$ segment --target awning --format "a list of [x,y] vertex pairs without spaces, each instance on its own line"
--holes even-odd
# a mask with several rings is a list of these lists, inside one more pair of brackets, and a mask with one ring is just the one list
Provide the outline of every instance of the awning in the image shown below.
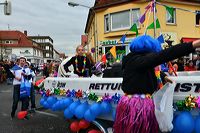
[[181,42],[185,43],[188,42],[192,42],[196,40],[200,39],[200,38],[189,38],[183,37],[181,40]]

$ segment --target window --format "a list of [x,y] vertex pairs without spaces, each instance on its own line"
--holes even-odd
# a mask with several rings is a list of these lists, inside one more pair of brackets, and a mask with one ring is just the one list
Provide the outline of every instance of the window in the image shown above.
[[46,53],[46,57],[49,57],[49,53]]
[[109,14],[105,15],[104,17],[105,23],[104,21],[105,25],[105,32],[111,31],[110,30],[110,18],[109,20],[110,16]]
[[139,27],[139,23],[140,13],[140,9],[133,9],[132,12],[132,17],[133,23],[132,24],[136,23],[137,27]]
[[176,10],[174,8],[174,14],[173,15],[175,16],[171,16],[170,14],[166,9],[166,23],[169,24],[176,24]]
[[9,40],[7,40],[6,39],[5,44],[12,44],[13,42]]
[[122,29],[126,29],[130,27],[130,10],[126,11],[125,11],[111,14],[111,28],[112,32],[114,30]]
[[49,50],[49,46],[46,46],[46,50]]
[[196,11],[196,25],[198,25],[199,27],[200,23],[200,11]]
[[126,30],[130,28],[135,22],[139,28],[140,9],[138,8],[135,9],[133,9],[120,12],[110,14],[106,14],[104,17],[104,28],[105,32],[121,30]]

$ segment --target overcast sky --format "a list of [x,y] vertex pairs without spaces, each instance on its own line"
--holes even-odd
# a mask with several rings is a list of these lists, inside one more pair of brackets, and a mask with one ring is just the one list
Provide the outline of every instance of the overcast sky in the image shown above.
[[[4,9],[1,5],[0,22],[0,30],[17,30],[22,31],[27,30],[29,36],[34,36],[38,35],[45,36],[50,36],[54,41],[54,46],[57,51],[66,53],[67,55],[75,53],[76,46],[80,44],[81,40],[81,36],[84,32],[86,22],[89,9],[82,7],[69,7],[67,3],[70,1],[85,5],[92,7],[95,0],[10,0],[12,4],[12,13],[9,17],[4,15]],[[4,0],[0,0],[0,2],[4,2]]]

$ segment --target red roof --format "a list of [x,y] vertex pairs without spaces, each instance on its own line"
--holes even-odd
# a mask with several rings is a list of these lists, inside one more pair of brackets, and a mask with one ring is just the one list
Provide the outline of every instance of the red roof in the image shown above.
[[0,31],[0,40],[17,40],[18,43],[12,44],[4,44],[0,43],[0,45],[2,45],[6,47],[34,47],[32,41],[28,39],[26,35],[23,33],[19,31]]

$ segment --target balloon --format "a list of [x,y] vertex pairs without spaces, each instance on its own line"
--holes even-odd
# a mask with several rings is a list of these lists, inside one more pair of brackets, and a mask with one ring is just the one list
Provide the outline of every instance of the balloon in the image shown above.
[[104,100],[101,104],[102,113],[106,114],[110,112],[112,108],[111,104],[105,101]]
[[50,106],[47,102],[46,100],[43,104],[43,107],[47,109],[51,107]]
[[79,99],[78,101],[73,102],[69,107],[69,109],[75,116],[75,110],[78,106],[80,103]]
[[45,98],[41,98],[40,101],[40,105],[42,105],[43,107],[43,105],[46,100]]
[[70,119],[74,116],[73,115],[69,109],[68,108],[64,110],[64,117],[68,119]]
[[188,112],[181,112],[183,113],[179,114],[175,120],[174,127],[178,133],[192,133],[194,129],[195,123],[194,124],[194,119],[193,119],[191,114]]
[[92,129],[93,130],[91,130],[87,133],[103,133],[101,131]]
[[98,116],[101,112],[101,104],[97,103],[95,103],[91,105],[90,109],[91,113],[95,116]]
[[85,129],[89,127],[90,126],[90,122],[89,122],[85,120],[81,120],[80,119],[79,124],[80,129]]
[[50,107],[57,102],[57,98],[53,97],[54,96],[49,96],[47,99],[47,103],[48,103]]
[[116,110],[114,109],[112,113],[112,117],[115,122],[116,114]]
[[91,112],[89,108],[85,113],[84,116],[85,120],[89,121],[90,122],[96,119],[95,118],[95,117]]
[[22,119],[29,113],[26,111],[20,111],[21,112],[18,112],[17,117],[18,119]]
[[57,105],[59,105],[55,103],[54,105],[53,103],[53,106],[51,108],[52,111],[57,111],[58,109]]
[[87,110],[89,106],[87,102],[85,102],[85,103],[78,105],[76,109],[75,110],[75,116],[80,119],[84,117],[84,115]]
[[79,123],[76,121],[75,121],[71,123],[70,126],[71,131],[76,132],[78,132],[80,130]]
[[200,116],[198,116],[195,121],[195,133],[200,133]]
[[71,98],[67,98],[63,100],[64,108],[64,109],[68,107],[72,102],[73,104],[73,100]]

